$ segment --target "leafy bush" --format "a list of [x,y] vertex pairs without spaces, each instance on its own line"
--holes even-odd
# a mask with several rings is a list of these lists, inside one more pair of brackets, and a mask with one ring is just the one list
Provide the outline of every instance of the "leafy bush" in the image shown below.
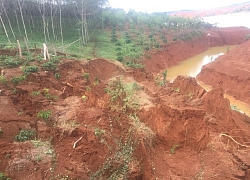
[[41,93],[38,91],[34,91],[30,93],[32,94],[30,95],[35,96],[37,96]]
[[24,73],[26,74],[33,73],[38,71],[38,67],[34,65],[32,66],[26,66],[23,70]]
[[41,65],[43,70],[50,71],[56,70],[57,66],[54,62],[50,61],[49,61],[47,62],[46,62]]
[[55,73],[54,75],[56,79],[60,79],[60,73]]
[[22,64],[22,61],[14,58],[12,57],[6,57],[5,61],[4,59],[4,64],[8,67],[17,67]]
[[26,79],[26,77],[24,74],[23,76],[19,76],[13,77],[9,80],[16,85],[18,85],[18,84]]
[[11,180],[11,179],[6,177],[5,173],[1,172],[0,173],[0,180]]
[[7,84],[7,80],[4,76],[0,75],[0,82],[1,84],[6,86]]
[[52,114],[53,113],[49,110],[42,110],[38,112],[37,118],[41,118],[46,121],[48,121],[50,117]]
[[88,81],[90,77],[90,73],[85,73],[81,76]]
[[106,89],[106,90],[110,95],[110,100],[113,108],[117,110],[121,110],[125,111],[131,109],[129,110],[134,110],[138,108],[138,100],[136,97],[135,91],[138,90],[138,85],[135,83],[126,84],[122,81],[122,77],[118,78],[120,79],[115,79],[109,83],[109,85]]
[[121,62],[125,61],[124,60],[124,57],[122,56],[117,56],[117,60]]
[[19,142],[24,142],[32,139],[35,135],[36,134],[35,131],[33,131],[29,129],[24,129],[20,131],[18,135],[15,136],[15,140]]

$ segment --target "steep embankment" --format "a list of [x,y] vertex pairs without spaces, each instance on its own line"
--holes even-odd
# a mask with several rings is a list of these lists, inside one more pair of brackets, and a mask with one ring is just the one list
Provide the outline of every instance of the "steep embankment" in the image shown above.
[[[170,43],[163,48],[163,50],[159,50],[151,53],[151,57],[149,60],[148,58],[143,62],[147,71],[157,73],[161,70],[163,70],[175,65],[182,61],[207,50],[209,47],[213,47],[227,45],[235,45],[243,43],[245,40],[247,35],[250,34],[250,29],[243,27],[235,27],[231,28],[215,28],[204,30],[203,35],[199,37],[194,38],[188,41],[179,41]],[[210,35],[210,37],[207,37],[208,32]]]
[[232,50],[223,56],[219,57],[213,62],[203,67],[201,73],[196,77],[200,80],[207,84],[214,86],[222,87],[229,94],[240,100],[250,104],[250,47],[250,41],[248,41]]

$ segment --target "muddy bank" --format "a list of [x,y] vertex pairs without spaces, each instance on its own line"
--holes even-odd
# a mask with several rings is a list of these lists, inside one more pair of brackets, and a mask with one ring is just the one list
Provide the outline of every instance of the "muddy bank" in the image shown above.
[[248,41],[230,51],[225,55],[218,58],[213,62],[208,64],[203,67],[201,73],[196,77],[205,83],[214,87],[220,87],[224,89],[228,94],[246,103],[250,104],[250,74],[249,70],[250,68],[250,64],[249,60],[250,52],[249,45],[250,47],[250,41]]
[[[163,50],[159,50],[154,52],[150,54],[151,58],[145,58],[144,64],[147,71],[157,73],[161,70],[163,70],[175,65],[182,61],[200,53],[206,50],[210,47],[213,47],[227,45],[235,45],[243,43],[246,39],[246,35],[250,34],[250,29],[243,27],[235,27],[233,28],[213,28],[209,30],[204,31],[202,36],[193,39],[189,41],[179,41],[170,43],[163,48]],[[207,37],[208,32],[210,35],[210,37]]]

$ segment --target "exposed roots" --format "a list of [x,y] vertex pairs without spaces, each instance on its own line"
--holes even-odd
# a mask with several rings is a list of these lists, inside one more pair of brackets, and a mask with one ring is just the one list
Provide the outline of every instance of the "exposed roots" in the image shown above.
[[236,141],[235,139],[228,135],[223,133],[222,134],[221,132],[220,137],[224,136],[229,138],[234,142],[239,145],[243,147],[250,148],[250,146],[246,145],[244,145]]

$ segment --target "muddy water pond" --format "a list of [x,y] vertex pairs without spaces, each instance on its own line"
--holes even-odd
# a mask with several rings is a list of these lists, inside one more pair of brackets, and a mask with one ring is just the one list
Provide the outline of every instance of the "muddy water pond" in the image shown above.
[[[179,65],[171,67],[172,68],[167,69],[167,80],[171,81],[171,82],[179,75],[184,75],[188,76],[195,77],[200,73],[202,66],[207,64],[215,60],[217,57],[226,53],[231,49],[235,47],[236,46],[224,46],[220,47],[214,47],[210,48],[204,52],[186,60],[180,63]],[[250,105],[247,104],[237,100],[231,96],[226,94],[225,93],[225,98],[229,99],[230,100],[230,104],[232,109],[237,110],[243,113],[244,113],[250,117]],[[207,85],[202,82],[198,82],[200,85],[208,91],[211,90],[211,87]]]
[[223,46],[221,47],[214,47],[210,48],[204,52],[186,60],[180,63],[179,65],[171,67],[172,68],[167,69],[167,80],[172,81],[179,75],[184,75],[188,76],[195,77],[200,73],[202,66],[207,64],[210,62],[214,61],[218,56],[222,55],[234,47],[228,46]]

